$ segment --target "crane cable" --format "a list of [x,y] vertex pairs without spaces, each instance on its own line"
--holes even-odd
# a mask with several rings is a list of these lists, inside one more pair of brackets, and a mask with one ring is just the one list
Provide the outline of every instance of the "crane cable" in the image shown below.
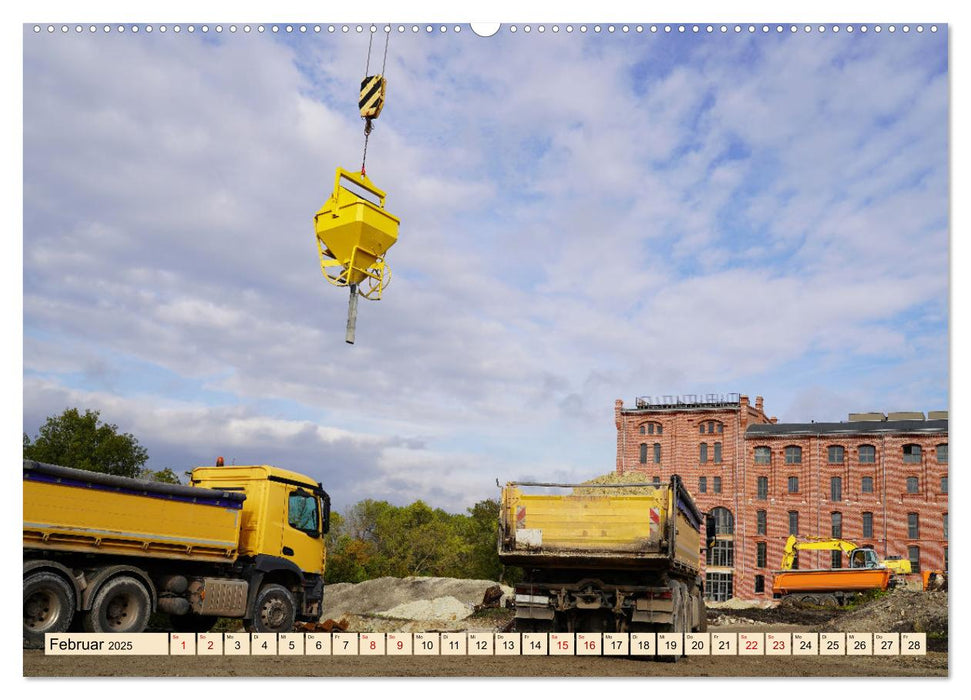
[[[365,121],[364,135],[365,133],[361,171],[362,175],[366,174],[365,166],[369,136],[373,128],[373,119],[377,117],[362,117]],[[389,27],[385,29],[386,37],[381,73],[379,74],[382,79],[384,79],[390,33]],[[364,75],[365,81],[368,77],[370,60],[374,31],[369,32],[369,42]]]

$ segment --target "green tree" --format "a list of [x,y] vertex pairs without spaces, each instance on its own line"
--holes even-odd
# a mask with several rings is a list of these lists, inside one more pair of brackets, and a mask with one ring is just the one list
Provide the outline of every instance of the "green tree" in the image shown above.
[[97,472],[130,477],[138,477],[148,457],[148,453],[130,433],[120,433],[116,425],[100,422],[100,412],[86,409],[83,414],[76,408],[68,408],[61,415],[48,417],[32,442],[25,432],[23,444],[23,457],[28,459]]
[[166,468],[162,470],[156,471],[148,469],[143,469],[140,471],[139,478],[161,483],[176,484],[181,484],[179,477],[171,468]]

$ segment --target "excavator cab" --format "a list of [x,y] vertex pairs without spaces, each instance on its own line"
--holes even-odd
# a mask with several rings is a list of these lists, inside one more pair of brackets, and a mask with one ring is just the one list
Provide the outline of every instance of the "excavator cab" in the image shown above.
[[881,564],[874,550],[869,548],[857,548],[850,553],[849,560],[849,568],[854,569],[873,569],[884,568]]

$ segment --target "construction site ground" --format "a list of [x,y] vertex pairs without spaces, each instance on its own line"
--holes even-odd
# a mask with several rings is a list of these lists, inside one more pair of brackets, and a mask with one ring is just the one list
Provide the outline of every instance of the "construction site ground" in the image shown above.
[[[763,605],[757,606],[734,600],[708,607],[709,631],[744,632],[828,632],[927,632],[929,649],[925,656],[812,656],[685,656],[675,662],[640,658],[568,656],[408,656],[142,657],[45,656],[42,650],[23,651],[23,674],[30,677],[94,677],[117,676],[142,677],[238,677],[261,676],[325,677],[660,677],[855,677],[948,676],[948,593],[896,591],[848,610]],[[503,605],[511,590],[505,587],[498,607],[480,608],[486,590],[496,596],[495,582],[428,578],[382,579],[356,584],[336,584],[327,589],[323,619],[335,621],[350,632],[499,631],[508,627],[514,612]],[[235,622],[226,621],[216,630],[233,631]],[[164,622],[159,622],[153,631],[165,631]]]

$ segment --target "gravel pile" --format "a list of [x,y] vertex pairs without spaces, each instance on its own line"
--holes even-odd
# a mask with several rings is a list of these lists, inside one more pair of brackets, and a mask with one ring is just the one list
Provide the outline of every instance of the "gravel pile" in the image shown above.
[[452,620],[463,620],[474,612],[473,605],[464,603],[452,596],[446,596],[429,600],[420,600],[400,604],[388,610],[375,613],[376,616],[409,620],[447,621]]
[[[481,604],[486,590],[498,584],[494,581],[430,577],[384,577],[356,584],[342,583],[325,586],[322,618],[340,619],[345,616],[367,616],[398,617],[412,620],[420,618],[412,617],[424,609],[435,616],[421,619],[431,620],[463,619],[471,614],[473,606]],[[504,605],[506,597],[511,596],[513,591],[510,587],[502,586],[504,595],[499,604]],[[459,617],[459,605],[462,611]],[[449,618],[453,613],[457,617]]]
[[821,631],[852,632],[924,632],[937,635],[948,635],[948,592],[917,592],[897,590],[832,619]]

